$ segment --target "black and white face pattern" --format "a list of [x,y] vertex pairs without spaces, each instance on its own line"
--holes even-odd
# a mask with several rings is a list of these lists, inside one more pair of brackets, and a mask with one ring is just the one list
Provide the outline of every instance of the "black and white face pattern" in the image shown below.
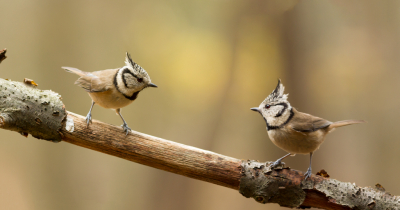
[[140,89],[140,90],[146,87],[149,82],[149,77],[146,73],[146,75],[135,74],[135,72],[130,69],[126,67],[126,68],[120,70],[121,72],[121,77],[125,88],[132,89]]
[[126,55],[126,59],[125,61],[126,65],[120,69],[115,77],[115,82],[114,82],[120,92],[127,97],[131,97],[134,94],[139,92],[150,85],[151,84],[151,80],[149,76],[145,70],[140,66],[137,63],[133,62],[128,52]]
[[279,80],[277,86],[273,92],[262,102],[258,108],[260,112],[266,121],[268,130],[278,128],[286,124],[290,119],[293,115],[292,108],[289,102],[287,101],[288,95],[284,93],[284,87]]

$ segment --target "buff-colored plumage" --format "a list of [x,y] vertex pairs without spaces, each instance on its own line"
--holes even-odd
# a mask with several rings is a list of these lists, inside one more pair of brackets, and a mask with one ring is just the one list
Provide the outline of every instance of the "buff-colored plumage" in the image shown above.
[[104,108],[115,109],[120,116],[124,123],[122,126],[127,135],[131,129],[127,125],[120,112],[120,109],[132,103],[138,96],[139,92],[148,87],[157,87],[155,84],[151,83],[151,79],[145,70],[133,61],[128,53],[126,55],[125,66],[120,68],[104,70],[92,72],[85,72],[75,68],[69,67],[61,67],[67,71],[81,76],[76,80],[75,84],[87,91],[92,100],[92,105],[86,119],[88,127],[91,122],[91,112],[94,104],[97,104]]
[[294,154],[308,154],[313,152],[317,150],[324,141],[327,134],[335,129],[335,128],[347,125],[355,124],[359,123],[363,123],[365,121],[352,120],[342,121],[333,123],[324,119],[317,117],[304,113],[298,111],[294,108],[292,108],[294,114],[292,118],[286,125],[279,129],[271,129],[268,133],[271,140],[275,145],[289,153]]
[[286,158],[288,155],[303,154],[310,154],[310,166],[306,174],[307,179],[311,174],[311,160],[313,152],[317,150],[324,141],[327,134],[338,127],[366,122],[361,120],[348,120],[335,122],[333,123],[324,119],[305,113],[300,112],[293,108],[288,101],[288,95],[284,93],[284,87],[279,80],[278,84],[274,91],[256,108],[251,109],[260,113],[261,113],[267,125],[268,134],[271,140],[275,145],[289,153],[289,154],[277,160],[274,164],[274,166],[279,165],[282,159]]
[[91,72],[84,72],[78,69],[69,67],[62,67],[66,70],[81,76],[78,80],[74,83],[86,90],[93,101],[98,105],[104,108],[111,109],[117,109],[122,108],[132,103],[135,100],[130,100],[125,97],[115,88],[113,83],[115,75],[116,75],[119,69],[113,69]]

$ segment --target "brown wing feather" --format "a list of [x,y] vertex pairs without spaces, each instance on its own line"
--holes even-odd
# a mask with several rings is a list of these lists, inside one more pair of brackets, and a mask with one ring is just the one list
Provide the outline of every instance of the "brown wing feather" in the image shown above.
[[110,69],[92,72],[92,73],[94,76],[91,81],[91,84],[92,92],[101,92],[106,91],[113,87],[114,87],[114,79],[119,69],[119,68],[115,69]]
[[60,67],[70,73],[74,73],[80,76],[83,76],[87,74],[89,72],[85,72],[80,70],[76,68],[70,67]]
[[112,86],[114,77],[118,69],[113,69],[100,71],[92,72],[84,72],[78,69],[70,67],[61,67],[70,73],[74,73],[80,76],[82,76],[77,80],[76,80],[75,84],[84,89],[88,92],[103,92],[109,90]]
[[311,132],[326,128],[333,123],[331,122],[321,118],[310,115],[305,113],[299,112],[293,108],[294,113],[295,113],[293,118],[291,121],[291,128],[299,132]]
[[[84,89],[88,92],[102,92],[107,90],[104,86],[100,85],[94,85],[92,84],[97,84],[99,83],[99,79],[93,76],[82,76],[84,77],[80,77],[77,81],[76,79],[75,84]],[[95,86],[96,86],[96,88],[92,88]]]

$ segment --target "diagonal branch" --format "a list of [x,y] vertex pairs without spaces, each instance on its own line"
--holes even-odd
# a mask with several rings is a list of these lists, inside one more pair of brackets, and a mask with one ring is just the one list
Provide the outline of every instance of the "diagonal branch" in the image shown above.
[[0,79],[0,128],[16,131],[24,135],[30,134],[35,137],[56,142],[63,141],[152,167],[237,190],[246,197],[251,197],[261,203],[276,203],[286,207],[314,207],[326,209],[400,209],[400,198],[386,193],[382,187],[372,188],[368,187],[363,188],[356,185],[314,175],[308,181],[303,181],[304,177],[302,172],[286,168],[270,170],[270,162],[264,163],[241,160],[177,143],[134,131],[127,136],[119,127],[94,120],[90,127],[86,126],[84,117],[65,110],[64,106],[58,94],[51,91],[43,91],[35,88],[31,83],[27,84]]

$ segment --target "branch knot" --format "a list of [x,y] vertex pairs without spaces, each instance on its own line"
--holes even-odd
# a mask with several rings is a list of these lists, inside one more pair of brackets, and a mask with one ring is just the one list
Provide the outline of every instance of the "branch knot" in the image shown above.
[[[241,177],[239,192],[244,196],[248,198],[253,197],[258,203],[277,203],[282,206],[289,207],[298,207],[304,202],[306,195],[302,188],[300,184],[293,184],[295,183],[288,184],[286,177],[275,174],[271,175],[272,171],[271,166],[272,162],[262,163],[254,161],[251,160],[247,161],[243,161],[241,167],[242,165],[242,179]],[[285,169],[273,169],[276,170],[288,170],[284,168]]]

